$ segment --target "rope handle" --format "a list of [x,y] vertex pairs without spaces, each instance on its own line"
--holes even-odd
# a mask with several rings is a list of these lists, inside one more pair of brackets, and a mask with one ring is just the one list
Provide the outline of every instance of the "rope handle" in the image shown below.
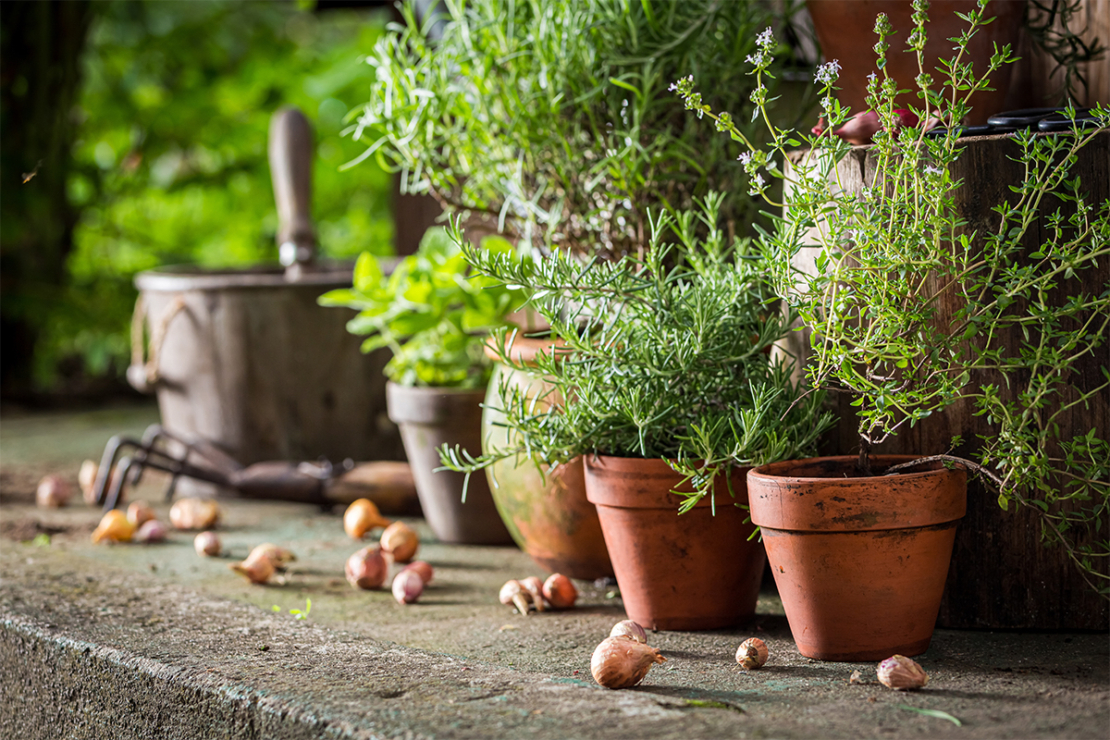
[[170,323],[176,315],[186,308],[185,296],[181,293],[173,299],[151,330],[148,353],[149,355],[144,361],[145,297],[140,293],[135,305],[131,326],[131,363],[127,374],[129,383],[141,392],[149,392],[161,378],[159,367],[159,357]]

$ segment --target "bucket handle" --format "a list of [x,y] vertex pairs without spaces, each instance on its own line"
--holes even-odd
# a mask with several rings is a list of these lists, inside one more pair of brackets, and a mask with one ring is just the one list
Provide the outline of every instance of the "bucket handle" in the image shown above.
[[158,367],[160,352],[170,323],[174,317],[186,307],[184,294],[176,296],[159,319],[153,326],[150,333],[149,357],[144,360],[145,297],[140,293],[135,305],[131,325],[131,362],[127,372],[127,380],[138,392],[151,393],[161,377]]

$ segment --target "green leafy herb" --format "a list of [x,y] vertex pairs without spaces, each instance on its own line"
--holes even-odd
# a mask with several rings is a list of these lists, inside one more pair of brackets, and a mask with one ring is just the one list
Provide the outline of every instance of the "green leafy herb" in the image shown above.
[[939,710],[920,708],[904,704],[894,705],[900,709],[913,712],[930,717],[947,720],[958,726],[962,726],[962,722],[957,718],[948,713]]

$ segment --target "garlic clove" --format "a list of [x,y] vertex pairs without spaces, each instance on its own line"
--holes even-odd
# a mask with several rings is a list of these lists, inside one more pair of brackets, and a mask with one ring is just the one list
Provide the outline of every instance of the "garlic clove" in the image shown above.
[[384,555],[397,563],[407,563],[412,560],[419,546],[419,542],[416,532],[403,522],[394,522],[386,528],[381,536],[380,545]]
[[139,500],[133,502],[128,506],[126,514],[128,519],[135,527],[139,527],[146,522],[156,519],[156,514],[152,508],[145,501]]
[[376,505],[368,499],[363,498],[355,501],[348,507],[344,515],[344,528],[347,534],[353,539],[361,539],[369,531],[376,527],[389,527],[391,521],[382,517]]
[[361,549],[350,556],[347,560],[345,566],[346,579],[353,587],[366,590],[379,588],[385,582],[387,571],[387,564],[378,546],[370,546]]
[[98,526],[91,535],[92,543],[99,543],[104,541],[113,542],[121,542],[130,541],[134,534],[135,526],[128,521],[124,512],[114,509],[105,514]]
[[221,544],[218,536],[214,532],[206,531],[198,534],[194,539],[194,547],[198,555],[208,557],[213,557],[219,555],[221,548]]
[[667,661],[658,651],[628,636],[608,637],[598,645],[593,654],[591,662],[591,673],[598,684],[607,688],[616,689],[628,688],[637,684],[646,676],[652,665]]
[[573,608],[578,595],[577,589],[569,578],[559,573],[554,573],[542,584],[542,594],[552,607],[559,609]]
[[769,655],[769,651],[764,641],[758,638],[751,638],[742,642],[736,653],[736,660],[739,665],[746,670],[752,670],[760,668],[767,662]]
[[628,637],[646,645],[646,633],[642,626],[632,620],[625,620],[614,625],[610,633],[610,637]]
[[137,542],[147,544],[161,542],[166,539],[167,529],[164,524],[154,518],[145,522],[138,528],[134,535],[133,540]]
[[52,474],[43,477],[39,483],[36,492],[36,505],[45,508],[59,508],[67,505],[74,492],[71,482],[62,475]]
[[273,576],[275,569],[272,560],[264,554],[258,555],[252,552],[244,561],[228,566],[233,570],[249,579],[251,583],[264,584]]
[[403,570],[394,578],[391,590],[395,599],[402,604],[407,604],[414,603],[420,596],[424,588],[424,582],[415,570]]
[[895,690],[912,690],[924,687],[928,682],[928,676],[918,663],[902,655],[895,655],[882,661],[877,668],[878,680],[884,685]]
[[533,604],[535,605],[537,612],[545,612],[546,604],[543,594],[543,583],[538,577],[532,576],[519,580],[521,586],[531,595]]
[[434,573],[432,566],[424,561],[414,561],[405,566],[404,570],[412,570],[418,573],[425,584],[426,585],[432,581]]
[[171,508],[169,515],[170,521],[174,528],[181,530],[206,530],[214,528],[218,523],[220,516],[220,510],[217,503],[208,499],[190,498],[183,498],[176,501]]
[[502,587],[499,594],[499,599],[501,603],[507,605],[512,604],[522,614],[527,616],[532,602],[531,594],[525,590],[521,582],[515,579],[506,582]]

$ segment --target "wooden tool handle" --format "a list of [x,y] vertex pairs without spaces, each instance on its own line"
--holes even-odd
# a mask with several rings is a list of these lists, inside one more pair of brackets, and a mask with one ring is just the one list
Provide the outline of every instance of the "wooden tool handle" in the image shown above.
[[408,463],[383,461],[358,464],[351,470],[325,483],[325,495],[327,500],[336,503],[348,504],[359,498],[367,498],[374,502],[383,513],[398,514],[410,514],[418,510],[418,501],[411,469]]
[[294,107],[284,107],[275,112],[271,120],[269,136],[269,159],[279,219],[277,238],[282,263],[288,268],[314,262],[316,249],[316,237],[311,218],[311,185],[313,150],[313,135],[311,125],[301,111]]

